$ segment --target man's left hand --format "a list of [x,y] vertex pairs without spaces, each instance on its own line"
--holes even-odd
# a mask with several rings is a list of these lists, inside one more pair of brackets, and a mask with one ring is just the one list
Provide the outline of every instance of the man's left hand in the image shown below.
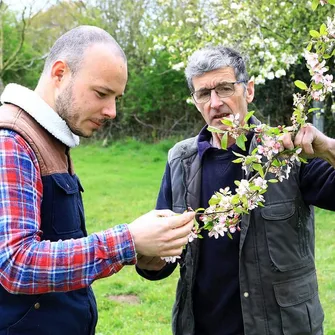
[[307,124],[301,128],[296,135],[293,143],[290,133],[285,134],[282,139],[283,146],[287,149],[293,149],[295,145],[301,147],[303,156],[308,158],[319,157],[326,160],[334,166],[335,166],[335,140],[326,136],[320,131],[316,128],[310,124]]

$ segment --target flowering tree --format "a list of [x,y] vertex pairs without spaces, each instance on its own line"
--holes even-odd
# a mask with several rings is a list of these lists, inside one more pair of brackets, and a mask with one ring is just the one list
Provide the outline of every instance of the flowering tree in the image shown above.
[[[289,178],[292,165],[297,161],[306,162],[300,155],[302,148],[296,147],[291,150],[284,149],[280,139],[284,134],[289,132],[293,134],[297,133],[306,123],[308,113],[313,112],[317,108],[309,108],[310,102],[314,100],[324,100],[326,96],[334,90],[333,76],[328,73],[329,69],[326,65],[326,61],[332,58],[335,54],[335,14],[333,18],[328,17],[326,22],[321,25],[319,30],[310,30],[311,39],[304,53],[312,80],[309,85],[299,80],[295,81],[295,85],[302,90],[303,94],[299,93],[294,95],[294,107],[292,117],[292,125],[288,127],[284,126],[273,127],[263,124],[257,125],[247,123],[254,112],[250,112],[245,116],[243,126],[239,120],[239,115],[224,118],[221,122],[226,126],[225,130],[212,127],[207,127],[210,131],[222,134],[221,144],[223,149],[227,149],[228,136],[234,138],[241,149],[245,150],[246,133],[253,132],[258,144],[249,156],[235,153],[237,157],[233,163],[241,163],[243,169],[247,175],[252,175],[251,179],[244,179],[234,182],[237,186],[235,195],[229,188],[221,189],[210,198],[208,208],[198,208],[196,212],[201,212],[200,218],[204,225],[200,227],[197,222],[189,238],[190,243],[195,238],[201,237],[200,232],[208,229],[208,234],[216,238],[227,234],[231,239],[233,233],[240,229],[239,225],[242,214],[247,214],[256,207],[263,206],[265,200],[263,194],[267,191],[268,183],[277,183]],[[313,1],[313,9],[317,8],[318,4],[325,5],[325,1]],[[335,1],[328,1],[330,5],[335,5]],[[175,258],[167,258],[168,261],[175,261]],[[271,178],[268,177],[271,172]]]
[[[160,0],[157,15],[165,15],[168,7],[176,8],[183,7],[183,16],[175,17],[166,16],[159,33],[154,38],[155,48],[160,50],[165,49],[171,53],[171,66],[178,71],[185,67],[187,58],[193,51],[208,44],[219,44],[235,46],[245,53],[250,52],[250,64],[251,74],[255,76],[255,84],[262,84],[267,79],[279,78],[285,75],[289,67],[297,62],[301,53],[301,41],[305,40],[310,29],[315,26],[316,21],[321,23],[331,7],[322,5],[317,12],[311,12],[311,8],[316,8],[319,2],[302,0],[291,1],[287,0],[278,1],[258,0],[211,0],[205,1],[185,0],[181,1],[169,0]],[[333,4],[331,0],[328,4]]]

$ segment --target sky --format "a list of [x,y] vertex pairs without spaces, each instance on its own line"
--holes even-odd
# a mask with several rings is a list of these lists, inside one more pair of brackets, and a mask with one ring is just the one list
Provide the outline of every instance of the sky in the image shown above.
[[33,13],[38,11],[52,4],[57,2],[57,0],[5,0],[4,2],[8,4],[11,9],[20,11],[24,9],[26,7],[28,8],[32,8]]

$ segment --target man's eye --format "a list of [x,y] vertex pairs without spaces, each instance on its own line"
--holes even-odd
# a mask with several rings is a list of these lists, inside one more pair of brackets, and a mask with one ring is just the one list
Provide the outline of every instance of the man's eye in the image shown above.
[[219,92],[230,92],[234,89],[233,88],[231,85],[223,84],[224,85],[220,85],[216,87],[216,91]]
[[204,90],[197,92],[197,96],[199,99],[204,98],[210,96],[210,91],[208,90]]
[[99,91],[96,91],[96,93],[98,96],[98,97],[102,98],[106,97],[107,94]]

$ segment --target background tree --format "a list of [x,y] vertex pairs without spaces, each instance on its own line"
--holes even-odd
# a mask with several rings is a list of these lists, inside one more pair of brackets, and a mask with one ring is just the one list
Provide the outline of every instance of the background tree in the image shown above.
[[[0,78],[5,83],[15,81],[31,88],[35,87],[45,57],[56,38],[69,29],[82,24],[97,25],[111,33],[125,51],[128,58],[129,79],[124,98],[119,102],[117,119],[107,124],[96,137],[106,139],[129,136],[154,140],[170,135],[185,136],[196,134],[203,124],[201,116],[189,102],[189,94],[183,72],[187,58],[195,49],[210,44],[223,44],[238,48],[249,55],[248,68],[256,83],[256,99],[251,107],[262,121],[274,124],[288,124],[292,110],[292,93],[296,90],[293,83],[295,79],[308,80],[309,75],[301,54],[309,35],[309,30],[314,29],[329,17],[334,16],[334,6],[320,6],[316,12],[311,11],[312,2],[304,0],[242,0],[229,1],[225,0],[123,0],[55,1],[31,16],[27,11],[24,16],[10,10],[0,1],[0,26]],[[333,115],[330,110],[333,103],[330,98],[326,103],[326,133],[333,135]],[[16,59],[11,67],[4,66],[9,59]]]
[[4,84],[11,81],[20,81],[29,85],[36,81],[35,65],[40,61],[41,55],[35,51],[32,44],[27,41],[27,34],[29,34],[30,25],[34,18],[32,11],[30,6],[23,7],[21,11],[19,12],[11,10],[8,4],[1,0],[0,1],[0,92],[3,92]]

